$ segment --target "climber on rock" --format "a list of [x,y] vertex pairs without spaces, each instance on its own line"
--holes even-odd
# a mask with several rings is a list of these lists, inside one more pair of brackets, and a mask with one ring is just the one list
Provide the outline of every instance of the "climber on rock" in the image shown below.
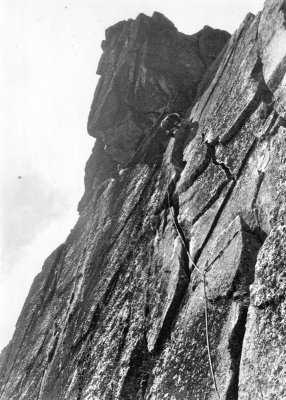
[[166,131],[167,135],[174,136],[177,132],[181,124],[181,118],[179,113],[170,113],[172,114],[168,114],[161,122],[160,127]]

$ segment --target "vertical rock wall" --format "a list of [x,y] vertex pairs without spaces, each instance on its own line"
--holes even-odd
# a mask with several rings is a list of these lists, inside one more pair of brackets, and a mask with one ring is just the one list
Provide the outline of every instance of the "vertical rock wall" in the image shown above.
[[118,169],[125,166],[133,157],[137,148],[145,137],[149,135],[150,130],[162,112],[168,110],[185,111],[194,100],[198,84],[204,75],[207,69],[221,51],[229,38],[229,34],[224,31],[216,30],[206,26],[199,32],[193,35],[185,35],[179,32],[172,23],[160,13],[155,12],[151,18],[141,13],[135,20],[122,21],[106,30],[106,40],[102,42],[103,53],[99,63],[97,73],[101,76],[95,92],[88,121],[88,130],[91,135],[97,138],[94,150],[87,164],[85,180],[86,192],[79,205],[79,211],[83,210],[89,200],[93,189],[103,181],[118,174]]
[[[97,138],[93,153],[86,166],[86,192],[80,204],[80,218],[66,241],[48,257],[41,272],[35,279],[18,321],[13,339],[1,355],[1,400],[81,400],[145,399],[150,400],[210,400],[219,399],[286,399],[285,326],[285,186],[286,122],[285,69],[286,42],[285,1],[269,0],[257,16],[249,14],[229,41],[226,33],[206,27],[196,35],[188,36],[178,33],[172,23],[156,12],[151,19],[141,14],[135,21],[122,22],[108,29],[98,72],[101,76],[91,109],[88,126],[89,132]],[[166,106],[178,108],[186,113],[184,124],[175,138],[168,138],[159,126]],[[212,379],[206,343],[205,298],[207,302],[210,348],[217,390]],[[205,284],[199,271],[204,271]]]

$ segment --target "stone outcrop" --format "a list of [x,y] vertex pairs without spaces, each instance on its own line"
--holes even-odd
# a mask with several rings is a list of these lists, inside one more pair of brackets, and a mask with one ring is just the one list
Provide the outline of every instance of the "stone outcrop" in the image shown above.
[[[11,342],[1,353],[1,400],[117,400],[137,399],[156,400],[208,400],[257,399],[286,399],[285,326],[285,278],[286,112],[285,76],[286,38],[285,0],[267,0],[261,13],[256,16],[249,14],[229,41],[228,33],[207,27],[192,36],[180,34],[171,22],[158,13],[119,23],[107,30],[98,72],[101,76],[90,111],[88,131],[97,141],[86,167],[85,194],[79,205],[80,217],[67,240],[48,257],[40,274],[36,276],[20,316]],[[171,108],[185,113],[185,118],[176,138],[169,138],[160,127],[160,121]],[[212,377],[206,340],[206,313],[208,318],[209,348],[215,381]]]
[[106,30],[106,40],[102,42],[103,53],[98,66],[97,73],[101,76],[95,92],[88,121],[88,133],[97,139],[93,152],[86,166],[85,182],[86,192],[79,205],[79,211],[83,210],[89,200],[93,189],[106,179],[117,175],[119,166],[124,168],[134,155],[137,148],[145,137],[149,135],[150,130],[162,112],[168,105],[169,110],[185,111],[194,100],[198,85],[208,68],[221,51],[229,38],[229,33],[206,26],[196,34],[188,35],[178,32],[173,23],[156,11],[151,18],[141,13],[135,20],[122,21]]

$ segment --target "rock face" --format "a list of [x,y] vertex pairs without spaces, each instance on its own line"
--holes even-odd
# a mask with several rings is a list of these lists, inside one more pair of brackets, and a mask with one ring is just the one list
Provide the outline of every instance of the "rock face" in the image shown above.
[[104,181],[109,178],[117,176],[119,166],[124,168],[134,155],[143,138],[149,135],[151,129],[167,106],[169,110],[185,111],[194,100],[198,85],[208,68],[221,51],[229,38],[229,34],[225,31],[215,30],[206,26],[195,35],[185,35],[179,32],[172,23],[160,13],[155,12],[151,18],[141,14],[134,20],[120,22],[106,30],[106,40],[102,42],[103,54],[100,60],[97,72],[101,76],[95,92],[88,121],[88,132],[97,139],[93,152],[87,164],[85,179],[86,192],[79,205],[79,211],[82,211],[89,201],[94,189]]
[[[80,217],[67,240],[48,257],[40,274],[36,276],[18,321],[13,339],[1,354],[1,400],[136,400],[211,400],[220,399],[286,399],[285,263],[286,229],[285,213],[286,177],[286,77],[286,38],[285,1],[269,0],[257,16],[249,14],[229,41],[228,33],[206,27],[195,35],[182,35],[162,14],[156,13],[150,18],[140,14],[136,20],[121,22],[107,30],[98,72],[101,76],[90,112],[88,130],[97,141],[86,167],[85,194],[79,205]],[[160,119],[171,109],[185,112],[186,117],[176,137],[170,139],[160,127]],[[209,346],[215,380],[212,378],[206,342],[206,307],[207,309]]]

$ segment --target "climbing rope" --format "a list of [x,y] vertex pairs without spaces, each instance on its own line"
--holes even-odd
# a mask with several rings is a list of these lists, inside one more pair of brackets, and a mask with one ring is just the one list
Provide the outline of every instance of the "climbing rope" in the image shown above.
[[188,256],[189,261],[190,261],[194,268],[194,269],[198,271],[202,278],[203,286],[204,299],[205,319],[205,324],[206,340],[208,356],[210,369],[211,374],[218,400],[220,400],[220,396],[217,385],[216,379],[214,373],[213,365],[211,357],[211,353],[209,335],[209,320],[208,305],[206,287],[205,271],[202,271],[196,264],[192,258],[190,254],[189,250],[186,245],[185,241],[179,228],[179,224],[175,217],[173,209],[171,206],[170,195],[168,190],[168,201],[169,207],[175,228],[184,247]]

